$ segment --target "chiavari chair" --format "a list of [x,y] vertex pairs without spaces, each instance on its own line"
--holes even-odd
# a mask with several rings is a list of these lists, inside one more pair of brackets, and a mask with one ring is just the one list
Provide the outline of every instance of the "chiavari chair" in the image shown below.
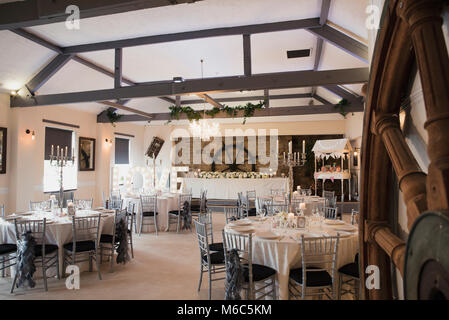
[[[243,288],[246,292],[246,298],[251,300],[258,299],[262,299],[271,294],[272,300],[276,300],[276,271],[268,266],[253,263],[252,250],[253,249],[252,242],[252,234],[240,234],[223,230],[223,234],[224,252],[226,253],[233,249],[237,250],[242,265],[244,269],[244,283]],[[272,288],[267,293],[266,289],[270,287]],[[225,262],[226,264],[227,254],[225,254]]]
[[122,220],[125,222],[126,230],[130,230],[129,229],[127,214],[127,209],[121,210],[116,210],[114,217],[114,226],[111,234],[101,234],[99,243],[100,251],[100,260],[102,264],[103,258],[103,251],[106,251],[109,257],[110,265],[110,272],[113,272],[114,258],[114,253],[116,249],[117,245],[116,235],[116,231],[119,224]]
[[188,193],[183,193],[178,195],[178,209],[176,210],[172,210],[168,212],[169,219],[169,223],[168,228],[170,227],[170,224],[175,223],[177,224],[177,233],[179,233],[181,218],[181,214],[185,209],[184,207],[187,202],[188,209],[191,214],[191,209],[192,195]]
[[[140,223],[139,236],[141,233],[144,225],[153,225],[155,229],[155,234],[158,235],[157,214],[158,216],[157,203],[157,195],[141,195],[140,198],[141,203],[141,207],[140,218],[141,218]],[[145,223],[147,219],[149,223]]]

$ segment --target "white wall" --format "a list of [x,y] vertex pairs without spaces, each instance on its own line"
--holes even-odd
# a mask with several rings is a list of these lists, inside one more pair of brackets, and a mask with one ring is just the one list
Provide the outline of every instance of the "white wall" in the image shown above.
[[[110,174],[114,159],[114,145],[105,144],[105,138],[114,139],[114,132],[134,135],[136,137],[130,139],[130,157],[131,165],[139,165],[143,164],[144,127],[131,124],[117,124],[116,128],[109,124],[96,124],[96,114],[84,112],[79,112],[75,110],[56,106],[31,108],[9,108],[9,95],[0,93],[0,126],[8,127],[8,136],[7,175],[0,175],[0,203],[7,203],[8,213],[27,210],[30,200],[36,201],[49,198],[43,191],[43,168],[45,133],[45,127],[50,126],[68,129],[67,127],[44,123],[41,119],[47,119],[77,125],[81,128],[75,129],[77,145],[79,136],[85,137],[96,138],[96,158],[95,171],[78,172],[78,188],[74,195],[79,198],[94,198],[94,205],[101,205],[101,194],[103,190],[107,195],[109,188]],[[35,140],[25,133],[27,128],[35,132]]]

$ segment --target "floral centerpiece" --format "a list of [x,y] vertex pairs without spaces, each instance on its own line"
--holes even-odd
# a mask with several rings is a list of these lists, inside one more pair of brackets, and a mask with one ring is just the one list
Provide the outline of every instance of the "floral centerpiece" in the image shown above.
[[255,172],[201,172],[198,174],[198,178],[209,179],[219,179],[223,178],[228,179],[265,179],[269,178],[269,174],[265,173]]

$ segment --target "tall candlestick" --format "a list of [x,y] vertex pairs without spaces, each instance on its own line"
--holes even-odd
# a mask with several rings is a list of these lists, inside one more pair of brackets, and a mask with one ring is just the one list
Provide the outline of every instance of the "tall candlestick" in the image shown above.
[[303,140],[302,143],[302,153],[305,153],[305,140]]

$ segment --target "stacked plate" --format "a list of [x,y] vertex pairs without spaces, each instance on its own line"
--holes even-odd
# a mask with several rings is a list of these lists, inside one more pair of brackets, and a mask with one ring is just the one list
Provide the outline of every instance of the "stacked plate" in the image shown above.
[[277,233],[270,231],[260,231],[255,234],[256,237],[266,240],[275,240],[280,238],[280,235]]

